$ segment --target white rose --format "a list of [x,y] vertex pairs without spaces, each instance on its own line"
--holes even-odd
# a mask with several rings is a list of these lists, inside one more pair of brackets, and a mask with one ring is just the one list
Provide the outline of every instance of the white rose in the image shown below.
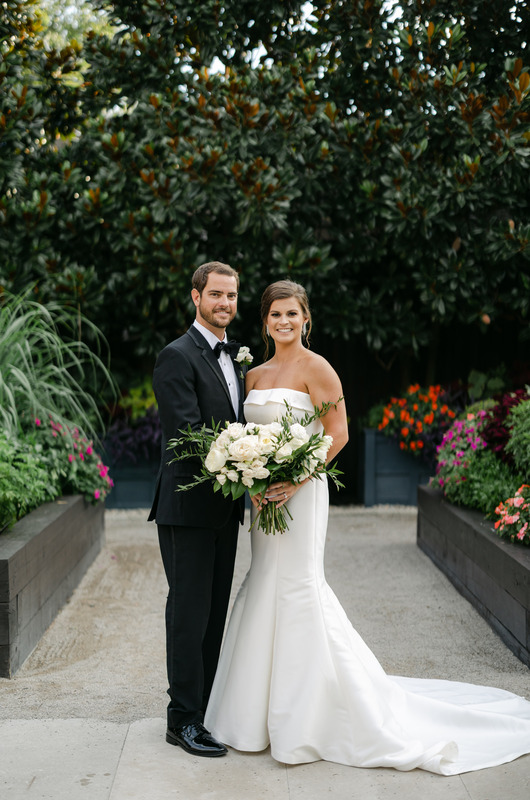
[[210,450],[205,460],[205,466],[207,470],[213,473],[218,472],[225,465],[226,461],[226,455],[225,451],[215,446],[213,446]]
[[227,479],[227,478],[226,474],[221,473],[217,475],[216,480],[221,486],[225,484]]
[[277,436],[271,434],[267,431],[261,431],[258,436],[258,447],[259,453],[264,454],[269,454],[273,452],[277,444]]
[[227,479],[235,483],[239,482],[239,473],[235,470],[228,470],[226,474]]
[[279,437],[283,429],[281,423],[275,421],[261,427],[262,432],[268,431],[269,435]]
[[229,436],[232,440],[238,438],[243,435],[244,435],[245,431],[245,426],[241,423],[235,422],[237,423],[230,423],[226,428],[224,432]]
[[334,439],[328,435],[323,437],[322,442],[317,449],[314,450],[312,456],[320,462],[325,463],[329,450]]
[[246,346],[241,346],[238,352],[235,360],[240,363],[244,362],[249,365],[253,362],[253,357],[250,352],[250,349]]
[[305,440],[297,438],[292,438],[289,443],[290,443],[293,452],[301,447],[303,447],[307,442],[307,440]]
[[274,455],[274,459],[278,464],[290,457],[293,451],[291,444],[291,442],[287,442],[279,448]]
[[247,435],[231,443],[228,448],[229,453],[231,457],[238,461],[249,461],[255,458],[258,453],[258,437],[253,435]]
[[305,427],[299,423],[293,423],[290,427],[291,436],[296,439],[298,439],[304,442],[308,442],[309,436]]
[[250,489],[253,485],[253,478],[250,476],[248,476],[243,473],[242,478],[242,483]]

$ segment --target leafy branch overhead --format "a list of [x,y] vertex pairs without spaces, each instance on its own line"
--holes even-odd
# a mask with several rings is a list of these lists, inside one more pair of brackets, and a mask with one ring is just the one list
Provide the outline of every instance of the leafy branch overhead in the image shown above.
[[[78,307],[106,332],[116,362],[125,370],[131,358],[149,365],[162,344],[186,327],[190,319],[189,280],[194,265],[214,257],[230,262],[242,272],[240,328],[254,326],[259,295],[266,282],[288,275],[306,284],[322,329],[337,338],[362,340],[386,364],[403,351],[422,351],[440,331],[456,324],[494,331],[510,319],[524,338],[529,335],[530,269],[529,265],[530,11],[522,0],[404,2],[316,0],[308,17],[304,2],[258,3],[248,1],[96,0],[97,22],[105,12],[109,27],[86,33],[82,42],[52,52],[43,46],[34,3],[9,2],[0,42],[0,244],[3,254],[0,285],[14,291],[36,282],[38,300],[60,299]],[[68,73],[81,69],[83,83],[68,82]]]

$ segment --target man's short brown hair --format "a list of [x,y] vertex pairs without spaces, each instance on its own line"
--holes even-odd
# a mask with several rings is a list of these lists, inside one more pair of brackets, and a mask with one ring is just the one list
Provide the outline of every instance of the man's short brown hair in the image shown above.
[[209,274],[213,272],[234,277],[236,280],[237,289],[239,289],[239,274],[230,266],[221,262],[215,261],[211,261],[203,264],[196,269],[192,277],[192,288],[196,289],[201,294],[207,283]]

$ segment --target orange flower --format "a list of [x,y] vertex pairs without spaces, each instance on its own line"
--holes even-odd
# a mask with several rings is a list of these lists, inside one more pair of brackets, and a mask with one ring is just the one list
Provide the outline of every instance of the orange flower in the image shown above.
[[409,430],[407,427],[403,427],[401,430],[401,434],[405,439],[409,434]]

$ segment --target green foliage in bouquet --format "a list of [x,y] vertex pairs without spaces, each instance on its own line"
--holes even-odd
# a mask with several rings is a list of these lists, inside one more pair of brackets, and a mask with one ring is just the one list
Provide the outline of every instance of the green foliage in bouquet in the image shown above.
[[[319,433],[308,434],[307,429],[311,423],[325,415],[335,403],[324,403],[321,408],[315,407],[313,414],[307,413],[299,420],[295,418],[291,407],[286,400],[286,412],[279,421],[266,424],[243,423],[231,423],[219,432],[220,425],[210,428],[204,426],[199,430],[187,429],[181,437],[169,441],[168,448],[175,451],[175,461],[197,456],[201,464],[200,472],[191,483],[178,487],[178,490],[187,490],[205,482],[212,482],[214,491],[221,491],[225,497],[231,497],[234,501],[248,491],[251,497],[264,494],[270,484],[280,481],[298,483],[317,475],[329,475],[339,489],[343,486],[338,477],[341,473],[335,466],[326,466],[326,457],[332,442],[332,437]],[[266,533],[285,532],[288,528],[284,512],[291,516],[287,506],[277,507],[273,501],[261,508],[253,522]]]

